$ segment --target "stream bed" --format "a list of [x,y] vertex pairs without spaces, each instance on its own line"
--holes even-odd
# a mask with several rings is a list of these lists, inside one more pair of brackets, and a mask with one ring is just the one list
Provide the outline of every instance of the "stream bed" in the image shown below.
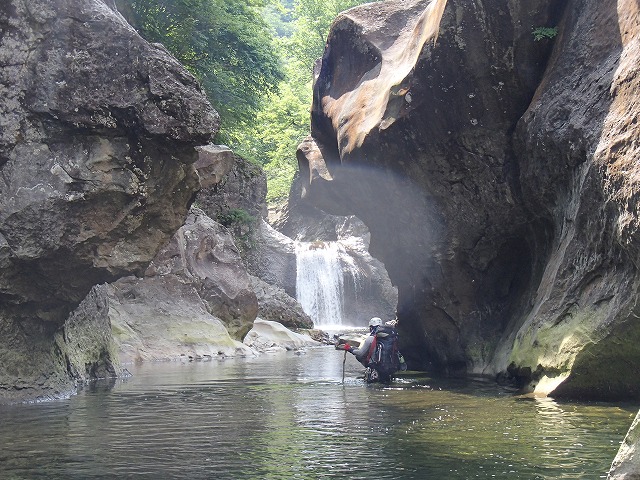
[[639,407],[635,404],[562,403],[548,399],[523,398],[490,382],[478,380],[442,380],[409,373],[388,386],[366,385],[360,378],[362,368],[350,354],[346,360],[345,379],[343,384],[343,353],[326,346],[300,353],[288,352],[224,361],[145,364],[129,368],[133,376],[113,383],[92,385],[69,399],[45,403],[0,407],[0,479],[188,478],[193,479],[495,479],[603,479]]

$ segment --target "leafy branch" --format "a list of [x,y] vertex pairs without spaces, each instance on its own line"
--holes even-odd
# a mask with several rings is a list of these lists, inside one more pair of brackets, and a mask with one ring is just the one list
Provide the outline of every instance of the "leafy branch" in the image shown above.
[[532,34],[535,41],[540,41],[544,39],[552,39],[556,37],[558,33],[558,27],[538,27],[532,30]]

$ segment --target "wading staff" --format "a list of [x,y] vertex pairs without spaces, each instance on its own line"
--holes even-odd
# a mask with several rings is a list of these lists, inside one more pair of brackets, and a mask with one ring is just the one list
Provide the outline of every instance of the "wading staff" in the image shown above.
[[343,363],[342,378],[342,382],[344,385],[345,375],[345,366],[347,354],[347,350],[345,350],[344,352]]

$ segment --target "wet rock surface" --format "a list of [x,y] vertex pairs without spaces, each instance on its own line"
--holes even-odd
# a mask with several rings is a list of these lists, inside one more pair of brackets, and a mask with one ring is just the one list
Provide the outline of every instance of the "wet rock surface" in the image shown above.
[[640,479],[640,458],[638,455],[638,448],[640,448],[640,412],[634,420],[624,440],[616,457],[612,463],[611,469],[607,478],[609,480],[635,480]]

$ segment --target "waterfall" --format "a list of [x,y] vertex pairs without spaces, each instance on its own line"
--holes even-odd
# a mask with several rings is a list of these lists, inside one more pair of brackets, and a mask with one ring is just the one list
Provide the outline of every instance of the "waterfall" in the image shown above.
[[343,325],[343,301],[344,297],[343,280],[343,270],[340,259],[345,249],[337,242],[297,242],[296,247],[296,264],[297,268],[296,285],[296,296],[303,309],[312,319],[316,327],[324,328]]

